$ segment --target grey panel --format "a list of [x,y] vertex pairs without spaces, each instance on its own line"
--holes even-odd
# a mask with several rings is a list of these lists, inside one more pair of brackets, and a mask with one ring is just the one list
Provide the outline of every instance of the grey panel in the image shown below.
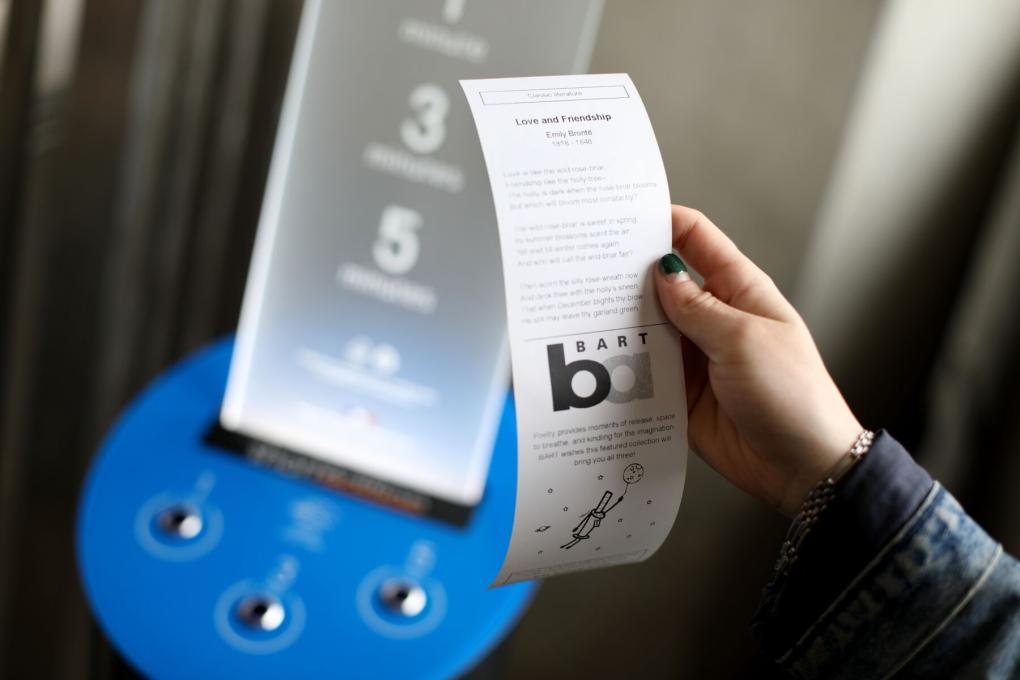
[[455,502],[473,503],[480,499],[496,424],[507,383],[503,290],[494,213],[477,138],[457,82],[461,78],[572,72],[587,59],[600,7],[590,0],[513,3],[475,0],[416,3],[349,1],[308,4],[303,21],[276,146],[222,419],[226,427]]

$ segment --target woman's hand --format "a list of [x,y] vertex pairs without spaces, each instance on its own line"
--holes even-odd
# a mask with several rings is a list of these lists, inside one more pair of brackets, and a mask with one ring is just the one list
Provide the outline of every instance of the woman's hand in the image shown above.
[[686,207],[672,206],[673,247],[689,265],[704,277],[704,288],[696,284],[677,255],[666,255],[656,267],[655,282],[663,309],[683,335],[690,445],[715,469],[735,485],[792,517],[809,491],[851,446],[862,429],[826,370],[806,325],[768,276],[755,265],[704,215]]

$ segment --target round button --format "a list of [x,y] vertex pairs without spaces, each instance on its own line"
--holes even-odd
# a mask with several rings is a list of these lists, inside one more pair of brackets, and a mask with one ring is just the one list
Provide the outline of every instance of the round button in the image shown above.
[[419,615],[425,608],[428,599],[425,590],[415,583],[402,579],[391,579],[384,582],[379,589],[379,598],[382,604],[388,609],[409,618]]
[[276,631],[283,623],[285,619],[285,610],[280,601],[271,595],[259,594],[244,598],[238,604],[236,613],[239,620],[250,628],[266,632]]
[[245,579],[235,583],[222,592],[215,604],[213,615],[216,629],[223,641],[235,649],[248,654],[260,655],[277,653],[289,647],[302,635],[307,617],[305,606],[301,597],[293,591],[276,591],[267,583],[252,579]]
[[174,505],[161,512],[158,517],[158,525],[165,533],[178,538],[188,540],[195,538],[201,531],[203,527],[203,520],[201,515],[195,508],[184,505]]
[[443,621],[447,612],[447,597],[442,582],[435,578],[420,578],[409,574],[403,568],[391,566],[381,566],[367,573],[355,591],[355,604],[362,621],[375,632],[389,639],[406,639],[417,638],[433,632]]

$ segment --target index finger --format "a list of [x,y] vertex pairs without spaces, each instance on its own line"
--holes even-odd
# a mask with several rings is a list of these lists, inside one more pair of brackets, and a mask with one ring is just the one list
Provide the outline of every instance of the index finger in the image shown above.
[[680,256],[705,279],[705,288],[722,301],[744,311],[777,319],[785,320],[797,315],[770,278],[745,255],[741,252],[734,242],[700,211],[679,205],[672,205],[672,226],[673,246]]

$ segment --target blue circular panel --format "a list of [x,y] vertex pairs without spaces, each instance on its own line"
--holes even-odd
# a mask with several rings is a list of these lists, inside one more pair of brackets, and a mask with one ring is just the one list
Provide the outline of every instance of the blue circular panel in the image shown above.
[[240,676],[253,677],[448,677],[468,670],[506,634],[526,607],[534,586],[525,583],[488,590],[509,538],[515,494],[516,444],[512,403],[505,406],[484,500],[463,529],[403,514],[263,469],[205,443],[203,437],[219,413],[232,344],[225,340],[180,363],[138,397],[112,430],[92,465],[79,506],[77,557],[87,596],[101,625],[119,650],[144,673],[159,677]]

